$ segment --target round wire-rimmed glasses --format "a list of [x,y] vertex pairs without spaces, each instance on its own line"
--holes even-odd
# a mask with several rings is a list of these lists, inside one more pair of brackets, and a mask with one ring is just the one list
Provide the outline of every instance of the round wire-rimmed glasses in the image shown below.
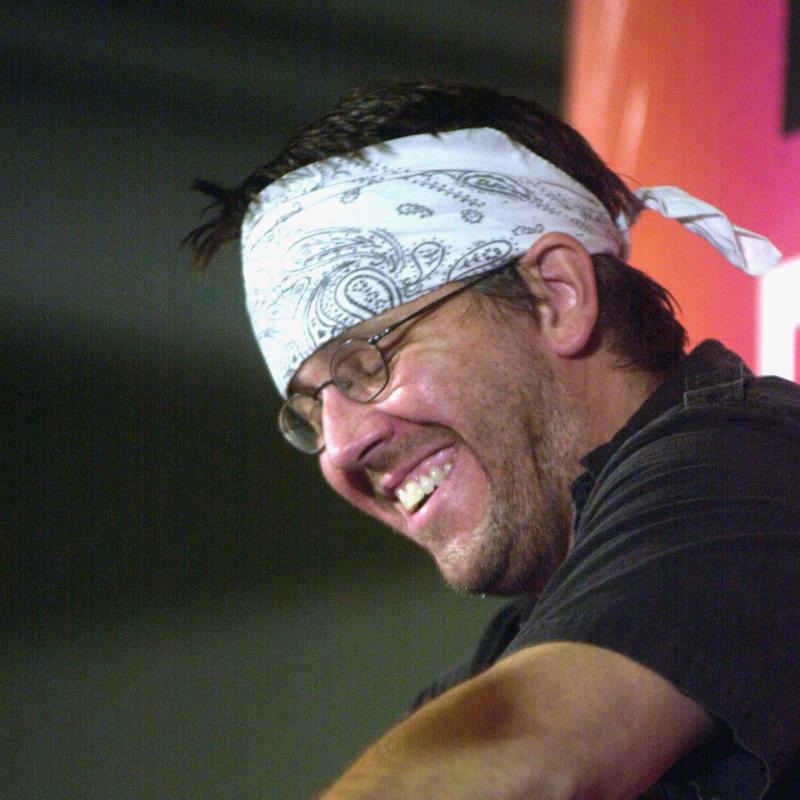
[[378,343],[383,338],[405,324],[440,307],[444,303],[484,280],[514,265],[516,260],[489,270],[470,280],[368,338],[355,337],[344,340],[333,353],[330,364],[330,378],[318,386],[311,394],[295,393],[288,397],[281,407],[278,418],[279,429],[287,441],[302,452],[312,454],[319,452],[324,446],[321,393],[328,385],[333,385],[348,398],[359,403],[367,403],[375,399],[389,383],[389,369],[385,356]]

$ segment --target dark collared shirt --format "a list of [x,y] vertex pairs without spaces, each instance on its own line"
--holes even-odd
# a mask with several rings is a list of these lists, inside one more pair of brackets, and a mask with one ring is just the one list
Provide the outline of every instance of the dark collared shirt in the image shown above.
[[653,790],[669,800],[756,800],[760,798],[800,798],[793,760],[800,749],[800,423],[800,386],[777,378],[755,378],[737,356],[711,340],[696,348],[611,440],[582,459],[585,472],[572,484],[575,515],[573,547],[538,599],[521,598],[501,612],[490,625],[472,660],[445,676],[420,695],[417,705],[483,670],[499,658],[526,647],[550,641],[582,641],[622,653],[663,675],[720,721],[720,734],[674,766]]

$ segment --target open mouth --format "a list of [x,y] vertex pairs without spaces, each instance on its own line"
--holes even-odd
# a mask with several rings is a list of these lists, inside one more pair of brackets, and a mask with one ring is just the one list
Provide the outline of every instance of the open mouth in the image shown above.
[[444,481],[452,469],[450,461],[440,465],[432,465],[427,472],[410,479],[397,491],[397,497],[404,509],[409,512],[418,510]]

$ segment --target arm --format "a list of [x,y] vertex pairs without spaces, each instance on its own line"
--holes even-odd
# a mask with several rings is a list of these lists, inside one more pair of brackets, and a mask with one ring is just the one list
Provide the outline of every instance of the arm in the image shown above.
[[700,742],[713,728],[713,720],[702,708],[655,673],[624,656],[595,646],[571,643],[553,643],[531,647],[506,658],[481,675],[445,693],[412,715],[365,752],[323,797],[327,800],[423,798],[474,798],[478,800],[510,798],[546,800],[634,798],[648,787],[676,760]]

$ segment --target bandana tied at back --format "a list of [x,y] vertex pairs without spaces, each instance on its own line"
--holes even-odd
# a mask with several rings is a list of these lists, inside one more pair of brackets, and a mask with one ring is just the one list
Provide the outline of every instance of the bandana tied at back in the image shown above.
[[[247,305],[253,328],[275,384],[284,397],[293,373],[318,347],[353,326],[451,282],[479,274],[522,255],[540,236],[550,232],[569,233],[591,253],[605,253],[625,258],[628,252],[627,218],[613,221],[605,207],[591,192],[554,165],[495,129],[478,128],[405,137],[305,166],[269,185],[252,201],[242,225],[242,252]],[[677,220],[706,239],[737,266],[754,275],[766,271],[780,259],[780,253],[765,238],[731,224],[721,211],[674,187],[650,187],[636,192],[646,206]]]

